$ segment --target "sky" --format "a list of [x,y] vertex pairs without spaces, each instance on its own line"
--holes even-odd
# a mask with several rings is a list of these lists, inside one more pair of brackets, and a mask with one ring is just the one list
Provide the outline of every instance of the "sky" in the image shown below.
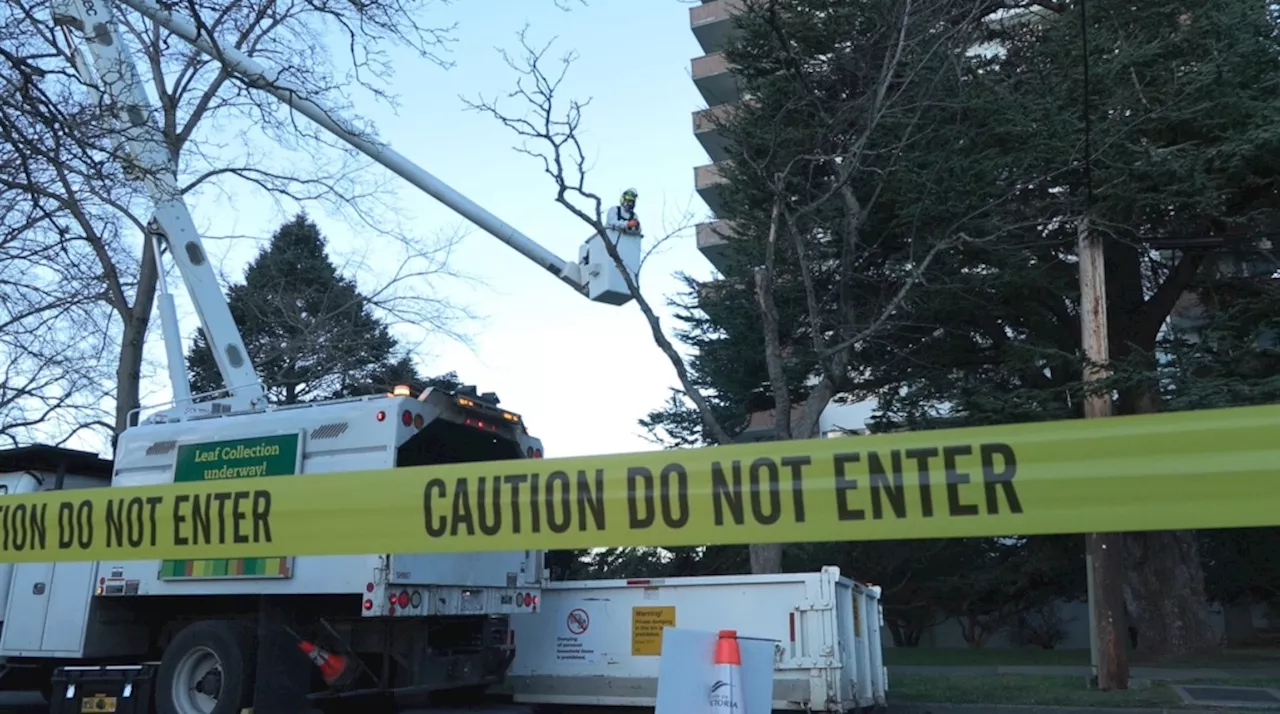
[[[584,113],[582,138],[589,160],[588,188],[611,202],[629,186],[639,190],[637,210],[649,236],[662,236],[690,220],[707,220],[711,213],[693,190],[693,167],[709,161],[692,133],[691,114],[706,105],[691,80],[690,59],[703,54],[689,27],[689,0],[592,0],[565,13],[551,0],[459,0],[430,6],[430,25],[456,25],[448,70],[401,52],[392,88],[401,105],[394,110],[377,103],[361,103],[356,109],[394,149],[563,258],[574,260],[590,229],[554,201],[557,187],[538,161],[514,150],[520,139],[495,119],[466,109],[462,97],[501,95],[513,88],[518,75],[502,61],[499,48],[519,55],[518,32],[525,26],[535,47],[555,39],[550,58],[571,50],[579,55],[559,92],[563,99],[591,100]],[[637,421],[662,404],[678,381],[671,365],[653,341],[643,315],[634,303],[619,307],[592,303],[522,256],[407,183],[400,183],[394,199],[402,220],[427,232],[470,230],[452,254],[448,266],[471,280],[450,280],[428,287],[475,312],[479,318],[460,326],[467,339],[460,341],[441,334],[404,333],[409,340],[426,337],[415,356],[424,375],[456,371],[463,382],[499,394],[504,408],[522,414],[531,432],[543,441],[547,457],[630,452],[659,448],[645,438]],[[187,203],[220,271],[235,280],[273,230],[297,209],[240,189],[231,195],[204,192]],[[691,229],[668,241],[644,264],[641,289],[658,311],[668,336],[676,325],[665,300],[679,291],[678,270],[705,280],[714,270],[697,250]],[[338,263],[348,255],[379,256],[379,246],[343,221],[313,209],[308,212],[324,234]],[[157,319],[149,337],[148,356],[154,365],[143,403],[169,399]],[[173,271],[167,283],[178,299],[185,343],[198,324]],[[376,287],[378,275],[360,274],[365,289]],[[105,452],[105,445],[81,445]],[[218,240],[233,235],[259,237]]]

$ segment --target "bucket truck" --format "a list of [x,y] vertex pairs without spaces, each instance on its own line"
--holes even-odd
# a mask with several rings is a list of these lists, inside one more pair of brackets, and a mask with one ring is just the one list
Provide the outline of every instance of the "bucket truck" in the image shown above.
[[[473,554],[376,553],[358,556],[162,561],[119,561],[0,564],[0,616],[1,687],[37,683],[59,703],[74,696],[84,711],[126,711],[131,691],[150,691],[159,714],[238,714],[248,706],[258,714],[303,711],[317,695],[375,694],[403,699],[417,694],[486,686],[501,680],[514,655],[508,618],[536,611],[547,573],[542,551]],[[276,453],[268,476],[363,471],[432,464],[542,458],[542,442],[490,392],[429,390],[414,396],[404,386],[380,396],[281,406],[271,405],[207,257],[203,243],[177,185],[176,168],[154,120],[125,36],[114,22],[112,0],[62,0],[55,5],[54,23],[72,44],[76,72],[115,110],[126,173],[144,182],[155,210],[147,232],[162,285],[159,308],[174,402],[151,414],[135,410],[117,441],[110,469],[45,477],[38,469],[0,464],[0,494],[91,487],[125,488],[201,479],[200,470],[183,467],[192,452],[215,453],[231,467],[237,453]],[[588,238],[575,261],[564,260],[391,149],[368,141],[271,71],[228,45],[216,46],[187,21],[147,0],[121,1],[206,53],[258,90],[271,94],[453,210],[593,301],[616,306],[628,303],[638,267],[640,236],[608,232]],[[203,401],[190,394],[173,297],[163,286],[165,262],[174,264],[211,346],[225,389]],[[621,260],[612,260],[604,240],[612,241]],[[101,695],[104,678],[120,686]],[[334,523],[334,528],[361,528],[360,523]]]

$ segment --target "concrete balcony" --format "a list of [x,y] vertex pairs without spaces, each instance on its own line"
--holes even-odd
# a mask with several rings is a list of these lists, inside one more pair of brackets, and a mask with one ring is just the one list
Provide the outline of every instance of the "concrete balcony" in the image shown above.
[[726,182],[722,176],[719,168],[720,164],[709,164],[695,167],[695,189],[713,213],[721,213],[724,209],[724,198],[723,191]]
[[713,107],[738,101],[741,97],[741,91],[738,81],[731,71],[728,62],[722,53],[714,53],[695,58],[691,61],[691,73],[696,87],[708,105]]
[[710,107],[693,113],[692,117],[694,135],[713,162],[720,162],[728,159],[728,143],[718,128],[731,118],[734,104]]
[[704,0],[702,4],[690,7],[690,22],[693,33],[703,51],[709,54],[722,51],[734,32],[733,16],[742,10],[741,0]]
[[731,243],[733,232],[733,225],[730,221],[714,221],[696,225],[696,238],[697,248],[713,267],[722,273],[726,272],[726,268],[731,248]]

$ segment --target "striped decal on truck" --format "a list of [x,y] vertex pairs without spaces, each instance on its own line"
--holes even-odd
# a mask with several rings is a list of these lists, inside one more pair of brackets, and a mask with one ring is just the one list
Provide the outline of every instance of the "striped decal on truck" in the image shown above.
[[198,578],[205,579],[234,578],[290,578],[292,571],[291,565],[292,558],[286,557],[272,558],[218,559],[196,560],[166,560],[161,562],[160,579],[171,579]]

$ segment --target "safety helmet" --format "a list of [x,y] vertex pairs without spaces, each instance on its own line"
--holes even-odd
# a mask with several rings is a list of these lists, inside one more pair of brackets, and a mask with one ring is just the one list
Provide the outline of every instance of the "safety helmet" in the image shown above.
[[630,206],[634,205],[638,196],[636,189],[630,188],[623,192],[621,199],[621,204]]

